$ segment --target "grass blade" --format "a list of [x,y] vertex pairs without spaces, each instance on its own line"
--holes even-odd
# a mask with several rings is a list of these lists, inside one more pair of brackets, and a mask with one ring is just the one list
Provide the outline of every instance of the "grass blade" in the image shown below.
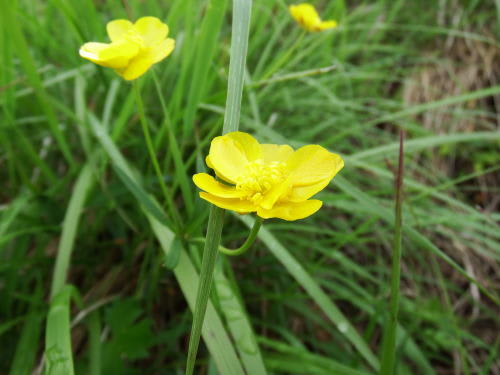
[[65,285],[52,299],[47,321],[45,347],[45,375],[74,375],[71,339],[70,316],[70,304],[73,287]]
[[198,63],[195,65],[193,73],[187,106],[184,111],[183,140],[189,137],[193,130],[193,125],[198,106],[205,93],[208,75],[211,65],[206,63],[206,61],[212,61],[217,45],[218,31],[221,29],[227,7],[228,0],[211,0],[207,6],[206,14],[202,23],[195,59]]
[[399,162],[396,185],[396,192],[394,240],[392,260],[391,283],[391,296],[389,314],[389,318],[384,335],[382,349],[382,355],[380,371],[380,375],[390,375],[394,373],[394,369],[396,353],[396,332],[398,324],[398,318],[400,294],[400,284],[402,240],[402,214],[403,192],[404,156],[404,130],[400,129],[400,139]]
[[246,373],[256,375],[265,375],[267,373],[255,335],[245,310],[234,289],[237,285],[232,285],[224,273],[222,267],[217,267],[214,277],[214,283],[221,311],[224,315],[226,319],[228,327],[234,339],[240,357],[243,365],[245,367]]
[[38,303],[42,303],[42,287],[36,289],[28,315],[25,320],[24,324],[12,363],[10,370],[9,375],[28,375],[32,373],[38,349],[44,315],[37,305]]
[[66,281],[70,261],[77,230],[85,199],[88,192],[92,185],[92,168],[88,163],[81,171],[74,188],[63,223],[62,233],[57,255],[53,276],[51,291],[51,298],[60,293]]

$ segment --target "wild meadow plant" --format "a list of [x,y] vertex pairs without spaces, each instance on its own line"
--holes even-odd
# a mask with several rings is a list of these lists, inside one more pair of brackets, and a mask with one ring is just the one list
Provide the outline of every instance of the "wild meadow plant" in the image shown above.
[[[324,312],[331,325],[325,328],[346,340],[337,347],[352,347],[360,358],[343,361],[299,352],[306,348],[290,336],[291,347],[285,349],[291,357],[297,355],[311,374],[354,375],[376,373],[382,375],[409,374],[412,369],[399,367],[398,352],[406,334],[399,324],[401,267],[404,228],[403,221],[404,132],[400,127],[400,141],[390,151],[399,150],[399,158],[395,173],[395,210],[393,216],[381,207],[387,220],[394,223],[390,280],[383,288],[390,291],[390,302],[384,300],[379,308],[388,311],[383,320],[372,319],[370,326],[381,325],[381,345],[367,342],[368,332],[362,332],[340,310],[298,261],[285,250],[263,223],[271,218],[300,229],[301,221],[319,212],[325,200],[325,190],[332,180],[365,203],[369,200],[363,192],[349,185],[340,173],[345,164],[350,168],[349,157],[343,157],[320,144],[296,143],[294,132],[267,129],[277,143],[260,143],[252,134],[240,130],[242,101],[247,93],[253,110],[258,104],[252,88],[330,72],[338,67],[333,66],[280,76],[274,76],[293,56],[301,51],[306,34],[332,33],[343,26],[341,21],[323,20],[313,4],[305,3],[279,7],[280,17],[291,17],[302,30],[279,57],[257,66],[259,81],[248,82],[247,59],[253,1],[249,0],[234,0],[225,108],[216,108],[219,115],[223,113],[222,135],[216,126],[203,141],[193,123],[208,76],[207,64],[197,64],[193,73],[186,64],[179,76],[167,77],[191,89],[189,99],[180,97],[167,98],[158,73],[171,61],[161,62],[178,52],[192,58],[213,57],[217,31],[221,27],[227,6],[227,0],[210,0],[199,36],[191,29],[172,28],[176,39],[169,37],[170,29],[160,17],[139,15],[135,22],[122,18],[107,22],[106,29],[110,42],[85,42],[80,46],[79,55],[97,65],[112,69],[130,88],[129,112],[137,112],[151,167],[162,195],[161,200],[148,192],[142,171],[133,168],[114,142],[123,132],[123,125],[109,134],[108,123],[114,120],[110,110],[106,109],[102,121],[79,102],[76,120],[82,126],[86,161],[76,180],[64,220],[53,273],[49,309],[47,313],[44,356],[36,371],[48,375],[72,375],[76,372],[71,333],[72,325],[88,318],[90,354],[88,374],[101,375],[101,328],[96,305],[84,310],[76,323],[70,319],[72,299],[81,308],[83,304],[79,291],[67,281],[77,229],[88,194],[96,184],[104,184],[96,176],[108,160],[121,183],[137,201],[164,253],[164,265],[172,271],[193,314],[186,356],[185,375],[195,374],[200,338],[204,339],[214,363],[206,365],[210,374],[233,375],[264,375],[274,373],[260,348],[263,343],[278,350],[284,348],[265,335],[258,338],[246,312],[232,271],[222,272],[231,266],[225,256],[250,256],[249,251],[259,238],[266,244]],[[221,245],[225,212],[234,213],[249,229],[242,245],[234,249]],[[158,110],[149,106],[143,96],[144,83],[150,76],[153,80],[163,122],[160,136],[148,113]],[[408,338],[411,357],[425,374],[435,374],[415,342]],[[494,296],[452,260],[440,255],[448,263],[494,302],[499,303]],[[72,155],[56,127],[52,130],[62,152],[72,166]],[[196,36],[206,43],[199,50],[183,51],[185,38],[194,40]],[[198,236],[206,216],[199,214],[206,201],[210,204],[206,236]],[[176,15],[196,9],[194,3],[178,2]],[[130,359],[140,358],[145,349],[138,347],[128,353]],[[36,84],[42,105],[47,99],[43,86]],[[14,34],[22,48],[27,43],[13,26]],[[369,278],[363,270],[350,263],[357,276]],[[120,357],[126,350],[119,346],[108,355]],[[296,373],[283,360],[281,373]],[[92,134],[100,147],[94,151],[87,133]],[[174,170],[168,179],[164,166],[171,164]],[[193,200],[194,185],[200,189],[199,199]],[[150,253],[148,262],[157,265],[161,263]],[[194,139],[194,147],[186,148],[186,138]],[[84,92],[82,77],[76,79],[77,86]],[[21,358],[16,352],[15,368],[20,368]],[[128,222],[127,211],[119,208],[120,215]],[[343,240],[357,240],[355,231]],[[172,373],[178,373],[184,365],[178,363]],[[47,179],[55,182],[56,178],[46,170]],[[421,238],[418,233],[406,230],[414,238]],[[204,171],[203,159],[213,175]],[[29,56],[24,54],[25,65],[30,66]],[[185,125],[181,130],[174,128],[179,122]],[[109,99],[105,108],[110,108],[114,99]],[[158,148],[166,148],[161,159]],[[121,313],[112,315],[120,322]],[[8,6],[6,12],[13,12],[14,6]],[[17,370],[11,374],[28,374]],[[218,294],[217,302],[210,297]],[[133,343],[134,334],[127,339]],[[317,46],[325,41],[318,39]]]

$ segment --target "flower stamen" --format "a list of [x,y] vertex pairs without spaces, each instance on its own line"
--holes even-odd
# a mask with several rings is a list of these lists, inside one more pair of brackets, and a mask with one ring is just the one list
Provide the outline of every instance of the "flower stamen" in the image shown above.
[[244,167],[245,171],[237,180],[236,189],[238,190],[247,192],[246,199],[249,199],[256,204],[261,201],[267,192],[276,185],[282,182],[285,178],[285,171],[286,163],[277,161],[266,163],[263,159],[258,159],[247,163]]

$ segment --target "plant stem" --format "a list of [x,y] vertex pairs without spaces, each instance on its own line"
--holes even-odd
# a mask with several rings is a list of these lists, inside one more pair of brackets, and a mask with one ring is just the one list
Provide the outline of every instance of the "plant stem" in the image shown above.
[[225,210],[212,206],[210,212],[209,220],[200,274],[199,284],[198,288],[190,340],[189,341],[186,375],[191,375],[193,374],[200,338],[204,317],[212,283],[214,271],[222,230]]
[[166,103],[163,94],[162,94],[160,82],[154,69],[152,69],[153,78],[163,111],[164,117],[164,123],[166,127],[168,142],[175,167],[175,176],[179,183],[186,207],[189,215],[193,210],[192,192],[190,188],[191,181],[187,177],[186,167],[183,162],[182,155],[180,148],[174,133],[172,120],[168,111]]
[[290,60],[290,57],[301,44],[307,32],[302,31],[300,35],[287,51],[277,60],[275,62],[263,75],[258,81],[265,81],[275,73],[279,69]]
[[[244,253],[249,250],[249,249],[255,241],[263,221],[263,218],[257,217],[251,230],[248,236],[243,245],[236,249],[230,249],[223,246],[219,244],[218,250],[224,254],[231,256],[235,256],[240,255]],[[188,241],[193,242],[204,243],[206,242],[205,238],[201,238],[192,238]]]
[[[250,22],[252,0],[233,0],[233,14],[228,89],[223,130],[223,134],[230,132],[237,131],[239,126],[241,104],[243,91]],[[218,253],[223,224],[224,209],[212,206],[210,210],[209,221],[203,255],[199,284],[193,317],[193,322],[189,344],[186,371],[186,375],[193,374],[202,327],[213,278],[215,264]]]
[[399,161],[396,183],[395,225],[395,232],[392,259],[391,282],[391,289],[390,312],[389,321],[385,333],[383,342],[380,375],[392,375],[394,372],[396,348],[396,338],[398,318],[400,294],[400,269],[402,245],[402,214],[403,192],[404,156],[404,130],[400,128],[400,138]]
[[164,179],[154,148],[145,115],[144,106],[140,92],[140,88],[137,80],[133,82],[134,93],[139,114],[140,120],[148,150],[154,169],[168,209],[171,217],[176,227],[176,231],[179,231],[181,222],[179,214],[165,184]]

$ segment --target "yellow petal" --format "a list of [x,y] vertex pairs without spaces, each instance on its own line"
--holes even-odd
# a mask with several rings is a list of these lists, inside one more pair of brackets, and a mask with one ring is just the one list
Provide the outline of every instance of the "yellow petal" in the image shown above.
[[314,184],[305,186],[296,186],[292,188],[287,198],[289,200],[292,202],[301,202],[306,200],[310,198],[317,193],[325,188],[330,182],[332,178],[327,178]]
[[215,178],[205,173],[198,173],[193,176],[193,180],[196,186],[201,189],[215,196],[222,198],[236,198],[245,197],[246,193],[238,190],[234,187],[223,184],[215,180]]
[[342,158],[338,155],[330,152],[324,148],[318,145],[308,145],[300,148],[287,160],[287,168],[290,174],[289,177],[291,184],[295,186],[304,186],[318,183],[323,180],[333,178],[344,165]]
[[136,44],[125,41],[118,41],[110,44],[90,42],[91,43],[86,43],[80,48],[79,55],[99,65],[116,69],[120,69],[126,67],[131,59],[138,53],[138,47]]
[[218,176],[228,182],[235,184],[237,179],[244,171],[245,165],[250,161],[257,159],[261,156],[261,150],[260,145],[253,137],[246,133],[240,132],[232,132],[223,136],[217,137],[212,140],[208,158],[208,165],[213,168]]
[[331,21],[323,21],[319,23],[316,27],[318,31],[328,30],[329,29],[333,29],[337,27],[337,22],[333,20],[329,20]]
[[152,64],[152,60],[147,56],[139,56],[130,61],[127,67],[123,69],[117,70],[117,73],[121,76],[126,80],[134,80],[142,75],[150,68]]
[[287,145],[265,144],[261,144],[262,156],[263,160],[267,163],[275,161],[282,162],[286,162],[293,153],[294,152],[293,148]]
[[237,198],[220,198],[210,194],[204,192],[200,192],[200,197],[205,200],[221,208],[231,210],[240,213],[246,213],[255,212],[257,208],[252,202],[246,200],[242,200]]
[[274,186],[264,195],[263,199],[259,202],[259,206],[265,209],[272,209],[276,202],[281,198],[287,195],[290,189],[290,183],[286,180],[281,183]]
[[145,42],[147,46],[152,46],[157,44],[164,40],[167,36],[169,30],[167,25],[161,22],[161,20],[155,17],[143,17],[137,20],[133,26],[136,31],[141,35]]
[[150,57],[154,64],[162,60],[172,53],[175,47],[175,40],[170,38],[164,40],[155,46],[151,48],[150,53]]
[[288,202],[275,205],[272,209],[268,210],[261,207],[257,210],[257,215],[265,219],[272,218],[278,218],[283,219],[288,221],[292,221],[305,218],[313,214],[319,210],[322,206],[322,202],[318,200],[308,200],[303,202],[297,203]]
[[311,4],[304,3],[297,5],[292,5],[288,8],[292,16],[301,26],[310,31],[317,31],[313,28],[322,21],[321,20],[315,8]]
[[119,20],[115,20],[108,22],[106,27],[108,35],[113,42],[118,40],[123,39],[126,34],[133,26],[132,22],[128,20],[124,19],[117,19]]

